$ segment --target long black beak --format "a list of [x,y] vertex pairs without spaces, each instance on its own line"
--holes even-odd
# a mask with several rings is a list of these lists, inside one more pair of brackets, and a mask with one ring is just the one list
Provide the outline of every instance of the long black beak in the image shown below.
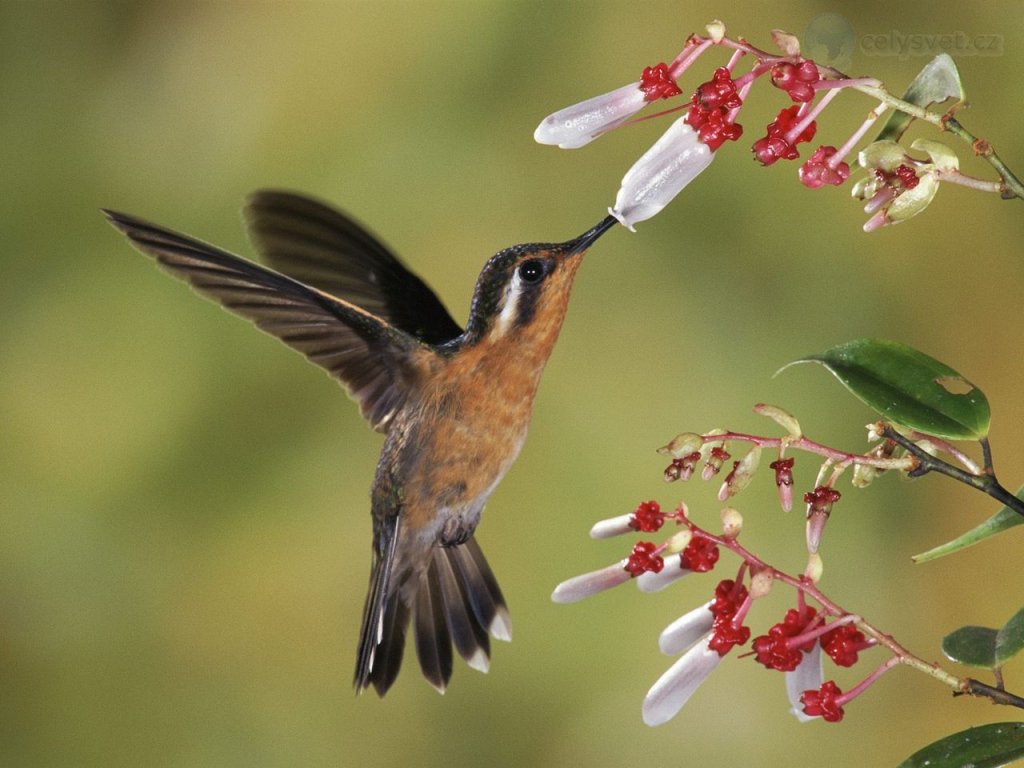
[[609,215],[598,224],[574,240],[569,242],[569,255],[574,255],[579,254],[585,251],[602,235],[619,221],[613,216]]

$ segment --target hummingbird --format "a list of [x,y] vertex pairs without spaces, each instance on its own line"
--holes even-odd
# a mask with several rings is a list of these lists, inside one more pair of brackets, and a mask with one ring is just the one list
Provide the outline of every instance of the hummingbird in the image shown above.
[[511,640],[511,625],[505,599],[474,535],[485,504],[518,455],[524,443],[540,378],[563,324],[573,283],[583,255],[617,220],[610,215],[582,235],[563,243],[531,243],[512,246],[488,259],[477,281],[465,329],[457,324],[431,289],[359,222],[325,203],[290,192],[266,190],[251,194],[243,210],[249,234],[267,267],[130,215],[104,209],[107,219],[141,252],[200,293],[250,321],[323,368],[343,385],[373,429],[385,436],[371,491],[372,565],[357,651],[354,686],[358,694],[371,686],[383,698],[399,674],[410,624],[422,674],[442,694],[452,675],[453,647],[471,668],[488,671],[491,638]]

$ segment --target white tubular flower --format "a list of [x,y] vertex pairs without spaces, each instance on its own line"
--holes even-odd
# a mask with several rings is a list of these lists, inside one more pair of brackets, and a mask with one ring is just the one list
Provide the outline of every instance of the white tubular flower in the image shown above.
[[660,212],[675,196],[710,164],[714,154],[707,144],[700,141],[697,134],[684,118],[679,118],[633,166],[624,176],[613,208],[608,211],[631,231],[635,231],[634,224],[648,219]]
[[534,138],[538,143],[557,146],[564,149],[579,148],[589,143],[599,135],[620,125],[642,109],[647,104],[647,95],[641,88],[641,82],[635,82],[610,92],[592,98],[555,112],[544,119],[535,130]]
[[791,707],[791,713],[801,722],[807,722],[818,718],[804,713],[801,698],[802,694],[808,690],[818,691],[823,683],[823,672],[821,650],[820,643],[815,643],[811,651],[805,653],[799,665],[793,671],[785,672],[785,681],[787,694]]
[[710,649],[706,641],[711,636],[709,631],[660,677],[646,695],[642,707],[643,721],[650,726],[660,725],[675,716],[697,689],[719,664],[723,658],[715,651]]
[[689,648],[711,632],[713,627],[714,615],[710,612],[711,600],[685,614],[666,627],[659,637],[659,647],[664,655],[675,655]]
[[636,578],[636,585],[641,592],[650,593],[659,591],[672,584],[679,579],[693,572],[681,564],[681,557],[678,553],[664,556],[664,566],[660,572],[647,571]]
[[632,574],[625,569],[626,559],[605,568],[568,579],[559,584],[552,593],[551,599],[557,603],[572,603],[616,586],[630,579]]

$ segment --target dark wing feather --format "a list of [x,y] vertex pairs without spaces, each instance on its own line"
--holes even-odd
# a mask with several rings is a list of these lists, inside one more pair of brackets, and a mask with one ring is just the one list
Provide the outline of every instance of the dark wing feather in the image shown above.
[[244,210],[251,238],[266,263],[274,269],[365,309],[405,332],[429,344],[440,344],[456,338],[463,332],[427,285],[405,267],[395,255],[359,224],[339,211],[315,200],[292,193],[268,190],[253,193]]
[[415,380],[414,353],[427,348],[413,337],[394,328],[363,309],[303,283],[209,245],[125,214],[103,211],[114,225],[128,237],[134,246],[207,297],[255,323],[261,329],[275,336],[342,381],[373,427],[384,432]]

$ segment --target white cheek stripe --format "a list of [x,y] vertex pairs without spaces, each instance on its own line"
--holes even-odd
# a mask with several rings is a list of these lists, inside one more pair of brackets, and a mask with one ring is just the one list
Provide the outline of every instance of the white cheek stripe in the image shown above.
[[504,336],[511,326],[517,314],[517,306],[519,297],[522,291],[522,285],[518,270],[514,275],[512,280],[506,293],[505,303],[496,321],[495,330],[498,336]]

